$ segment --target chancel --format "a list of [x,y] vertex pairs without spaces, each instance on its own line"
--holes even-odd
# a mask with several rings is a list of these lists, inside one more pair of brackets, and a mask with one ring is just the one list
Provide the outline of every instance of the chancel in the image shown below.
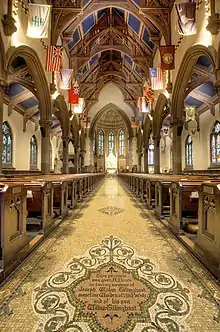
[[0,15],[0,180],[0,331],[5,332],[169,332],[220,332],[220,42],[220,0],[1,0]]

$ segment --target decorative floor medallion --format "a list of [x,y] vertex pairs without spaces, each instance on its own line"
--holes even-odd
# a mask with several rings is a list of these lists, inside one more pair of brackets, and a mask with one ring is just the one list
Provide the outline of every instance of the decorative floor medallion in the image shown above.
[[100,212],[104,214],[112,216],[120,214],[125,210],[112,206],[107,206],[109,207],[99,209],[99,213]]
[[157,264],[144,257],[138,257],[133,248],[126,245],[118,238],[111,236],[106,238],[98,245],[91,248],[83,258],[75,258],[68,264],[66,269],[51,276],[41,285],[35,289],[33,300],[33,306],[36,313],[40,318],[39,324],[35,327],[35,331],[41,331],[56,332],[60,331],[77,332],[141,332],[172,331],[185,332],[190,330],[186,323],[186,319],[189,315],[192,307],[192,298],[188,289],[172,276],[164,272],[159,271]]

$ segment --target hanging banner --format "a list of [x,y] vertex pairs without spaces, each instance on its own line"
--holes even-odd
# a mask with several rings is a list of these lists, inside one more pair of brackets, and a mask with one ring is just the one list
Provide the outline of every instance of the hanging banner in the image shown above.
[[131,128],[138,128],[139,127],[139,123],[140,122],[136,121],[135,117],[131,117]]
[[163,76],[163,72],[161,68],[159,67],[155,68],[151,68],[149,69],[150,73],[151,84],[151,88],[154,90],[162,90],[164,89]]
[[135,121],[144,121],[144,116],[143,112],[139,111],[139,108],[136,108],[136,112]]
[[192,35],[196,34],[197,31],[196,26],[196,2],[189,2],[185,1],[184,3],[175,4],[178,18],[179,32],[179,34],[184,35]]
[[60,70],[62,58],[63,52],[62,54],[62,49],[61,47],[51,46],[47,46],[46,55],[46,65],[45,70],[51,72],[59,72]]
[[69,103],[72,104],[78,104],[79,102],[79,87],[78,85],[74,85],[71,89],[68,90],[69,94]]
[[138,100],[137,107],[138,107],[140,112],[147,113],[149,112],[149,106],[146,102],[146,98],[144,97],[139,97]]
[[87,116],[86,119],[87,120],[83,122],[85,122],[85,126],[88,130],[90,127],[91,117]]
[[143,89],[143,94],[145,97],[147,101],[147,102],[152,103],[154,103],[154,92],[151,86],[145,81]]
[[71,89],[71,84],[73,69],[61,69],[60,74],[60,78],[59,85],[60,89],[64,90],[68,90]]
[[31,38],[48,38],[48,34],[50,18],[51,16],[51,5],[33,4],[29,3],[28,18],[28,26],[26,35]]
[[78,104],[74,104],[73,109],[74,113],[79,114],[83,113],[84,107],[84,98],[78,98]]
[[169,45],[167,46],[159,46],[159,48],[161,59],[161,69],[166,70],[171,70],[175,68],[175,56],[174,58],[175,52],[175,46],[173,45]]

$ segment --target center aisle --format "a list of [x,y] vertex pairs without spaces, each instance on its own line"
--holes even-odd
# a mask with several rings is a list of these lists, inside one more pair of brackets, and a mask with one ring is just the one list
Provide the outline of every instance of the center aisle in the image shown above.
[[160,222],[122,187],[117,178],[107,177],[94,195],[68,219],[61,224],[55,231],[26,261],[3,287],[0,294],[5,303],[0,305],[0,331],[7,332],[38,332],[43,331],[94,332],[151,332],[162,331],[183,332],[220,331],[220,310],[215,299],[220,297],[220,290],[217,283]]

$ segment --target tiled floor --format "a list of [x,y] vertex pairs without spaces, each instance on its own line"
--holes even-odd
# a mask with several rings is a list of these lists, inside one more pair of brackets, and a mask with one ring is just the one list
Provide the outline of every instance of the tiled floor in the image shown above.
[[116,178],[107,178],[96,193],[74,212],[73,216],[61,224],[49,238],[35,251],[1,289],[0,316],[0,331],[9,332],[43,331],[52,332],[92,332],[110,331],[119,332],[153,332],[157,331],[182,332],[190,331],[197,332],[220,331],[220,309],[218,305],[220,298],[220,289],[217,283],[152,214],[147,210],[122,187]]

